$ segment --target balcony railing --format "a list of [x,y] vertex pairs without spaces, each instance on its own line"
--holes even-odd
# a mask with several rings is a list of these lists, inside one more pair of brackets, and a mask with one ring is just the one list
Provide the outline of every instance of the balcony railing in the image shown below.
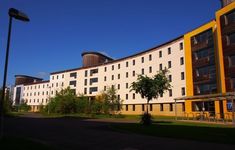
[[193,67],[199,67],[209,65],[210,61],[209,55],[208,57],[201,58],[193,61]]

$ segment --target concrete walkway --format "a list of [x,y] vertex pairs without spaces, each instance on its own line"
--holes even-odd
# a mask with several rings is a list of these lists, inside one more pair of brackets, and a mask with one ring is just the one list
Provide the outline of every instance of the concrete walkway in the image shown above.
[[192,141],[175,139],[154,137],[122,132],[116,132],[109,128],[109,124],[115,124],[115,121],[101,120],[92,119],[84,120],[77,118],[43,118],[38,116],[35,118],[29,116],[31,115],[26,115],[26,117],[12,118],[5,118],[5,135],[15,136],[22,137],[30,138],[34,140],[54,146],[56,149],[67,150],[99,149],[104,150],[104,149],[111,150],[109,149],[120,150],[148,150],[165,149],[163,150],[184,149],[196,150],[203,149],[214,149],[227,150],[235,149],[235,145],[230,145],[211,143]]

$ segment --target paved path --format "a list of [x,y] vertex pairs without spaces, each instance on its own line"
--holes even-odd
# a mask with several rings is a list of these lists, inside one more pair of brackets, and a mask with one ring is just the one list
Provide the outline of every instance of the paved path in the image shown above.
[[26,116],[25,118],[5,118],[5,134],[14,136],[25,137],[44,143],[52,145],[57,149],[66,150],[77,150],[96,149],[105,150],[103,149],[112,150],[152,150],[161,149],[165,150],[186,149],[194,150],[209,149],[217,150],[218,149],[223,150],[227,150],[235,149],[235,145],[228,145],[212,143],[208,143],[193,141],[154,137],[122,132],[124,133],[112,131],[108,126],[111,123],[109,122],[93,120],[83,120],[76,118],[39,118],[41,117],[34,118],[30,118],[30,116]]

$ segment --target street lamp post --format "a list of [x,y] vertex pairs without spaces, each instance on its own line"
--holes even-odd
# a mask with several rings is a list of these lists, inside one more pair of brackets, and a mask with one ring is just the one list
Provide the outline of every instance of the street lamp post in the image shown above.
[[15,19],[27,22],[29,21],[29,19],[26,14],[25,15],[22,11],[21,13],[20,11],[13,8],[10,8],[8,12],[9,18],[9,22],[8,35],[7,44],[5,60],[4,75],[2,89],[3,89],[2,92],[0,103],[0,118],[1,116],[0,121],[0,139],[4,138],[3,137],[3,126],[4,128],[3,123],[4,117],[3,112],[4,114],[3,109],[4,105],[5,91],[4,93],[6,86],[7,75],[8,63],[9,53],[10,43],[11,33],[12,23],[12,19],[15,18]]

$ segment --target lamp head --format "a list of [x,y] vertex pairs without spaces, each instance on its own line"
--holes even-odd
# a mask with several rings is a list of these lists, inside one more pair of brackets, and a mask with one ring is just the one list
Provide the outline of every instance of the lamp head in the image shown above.
[[14,8],[10,8],[8,13],[10,17],[12,17],[18,20],[25,21],[26,22],[30,21],[30,20],[26,14]]

